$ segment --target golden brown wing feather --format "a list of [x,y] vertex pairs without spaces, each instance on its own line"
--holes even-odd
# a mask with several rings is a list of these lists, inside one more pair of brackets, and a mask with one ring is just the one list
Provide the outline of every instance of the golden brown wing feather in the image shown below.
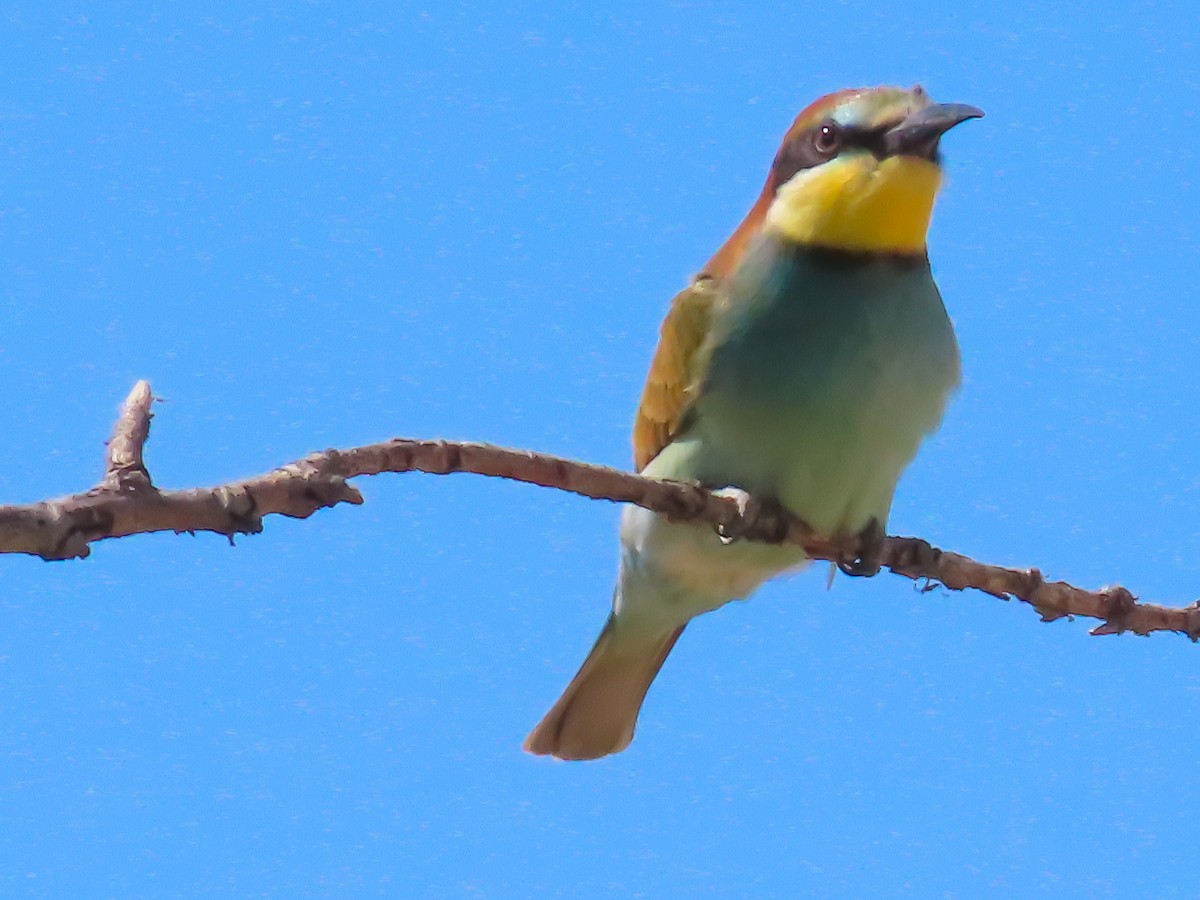
[[689,401],[697,355],[705,340],[712,310],[719,292],[717,279],[702,275],[674,297],[660,330],[660,339],[652,360],[640,403],[635,417],[633,433],[635,468],[640,471],[672,440]]

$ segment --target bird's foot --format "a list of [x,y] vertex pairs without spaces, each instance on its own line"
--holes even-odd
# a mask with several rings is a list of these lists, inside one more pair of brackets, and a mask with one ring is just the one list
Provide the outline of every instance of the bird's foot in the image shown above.
[[868,577],[876,575],[881,570],[884,541],[886,534],[878,519],[873,518],[857,535],[857,553],[851,558],[839,560],[836,565],[844,574],[854,577]]
[[734,500],[741,518],[732,528],[725,525],[717,525],[716,530],[722,543],[727,545],[745,536],[749,530],[755,539],[771,543],[781,543],[786,536],[788,516],[782,505],[774,498],[764,498],[756,497],[737,487],[729,486],[712,492],[716,496]]

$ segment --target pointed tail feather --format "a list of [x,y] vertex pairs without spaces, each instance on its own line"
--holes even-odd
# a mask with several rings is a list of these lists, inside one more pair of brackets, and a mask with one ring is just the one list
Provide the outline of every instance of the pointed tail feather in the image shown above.
[[639,713],[648,689],[683,630],[684,626],[662,635],[652,636],[617,631],[614,618],[610,615],[609,619],[586,660],[559,700],[527,737],[523,749],[537,755],[550,755],[566,760],[594,759],[621,751],[631,742]]

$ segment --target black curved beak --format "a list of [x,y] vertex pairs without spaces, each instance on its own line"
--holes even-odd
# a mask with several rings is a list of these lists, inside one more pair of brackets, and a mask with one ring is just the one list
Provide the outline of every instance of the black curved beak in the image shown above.
[[909,155],[936,161],[938,157],[938,144],[942,135],[955,126],[967,120],[984,116],[984,112],[976,107],[964,104],[949,103],[945,104],[932,104],[911,114],[886,133],[886,147],[888,155]]

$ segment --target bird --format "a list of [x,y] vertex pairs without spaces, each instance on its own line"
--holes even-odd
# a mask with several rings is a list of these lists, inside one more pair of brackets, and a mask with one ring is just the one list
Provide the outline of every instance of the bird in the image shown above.
[[[957,337],[929,268],[927,233],[942,178],[940,140],[949,129],[984,113],[973,105],[934,102],[921,86],[838,90],[803,109],[784,138],[760,196],[743,222],[671,306],[634,425],[635,466],[645,477],[693,482],[733,496],[762,500],[802,519],[819,533],[836,538],[884,528],[898,481],[926,436],[936,430],[961,377]],[[795,545],[730,540],[709,526],[671,521],[636,505],[621,512],[619,573],[608,620],[577,675],[524,742],[526,752],[569,760],[597,760],[629,746],[648,689],[691,618],[750,596],[764,581],[805,564],[805,552]]]

